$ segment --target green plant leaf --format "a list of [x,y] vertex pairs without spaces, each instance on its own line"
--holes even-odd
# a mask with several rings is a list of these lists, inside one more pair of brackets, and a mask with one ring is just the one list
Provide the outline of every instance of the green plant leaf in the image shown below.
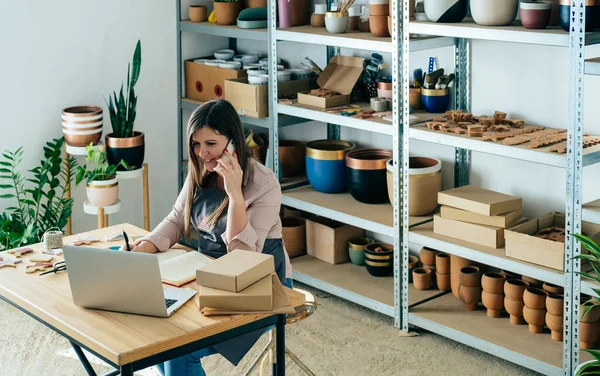
[[141,59],[141,42],[142,41],[138,40],[134,53],[133,57],[132,68],[131,80],[130,85],[130,90],[134,88],[138,80],[140,74],[142,57]]
[[595,256],[596,256],[597,260],[600,261],[600,246],[597,244],[590,238],[584,235],[578,234],[572,234],[572,236],[576,238],[578,240]]
[[8,162],[2,161],[0,161],[0,165],[8,167],[12,167],[12,164]]
[[8,184],[0,184],[0,189],[12,189],[13,187],[12,185]]
[[0,198],[13,198],[17,197],[13,194],[2,194],[1,196],[0,194]]
[[9,169],[5,168],[0,168],[0,173],[11,173],[13,172]]

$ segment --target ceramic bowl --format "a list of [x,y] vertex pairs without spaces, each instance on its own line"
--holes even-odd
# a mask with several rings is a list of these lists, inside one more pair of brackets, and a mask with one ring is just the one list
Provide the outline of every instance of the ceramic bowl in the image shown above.
[[429,0],[424,2],[425,13],[428,19],[433,22],[446,23],[454,23],[461,22],[465,17],[467,13],[467,0]]
[[305,159],[306,165],[306,171],[308,180],[315,190],[325,193],[337,193],[345,191],[348,186],[348,176],[345,157],[347,153],[355,148],[355,144],[349,141],[337,140],[317,140],[306,143],[306,155]]
[[519,0],[470,0],[470,10],[474,21],[478,24],[488,26],[503,26],[508,25],[515,20],[519,6]]
[[372,243],[365,246],[365,260],[367,271],[372,275],[378,277],[382,277],[390,275],[393,270],[393,247],[391,244],[380,242]]
[[366,246],[371,243],[375,243],[373,239],[364,237],[359,237],[348,240],[349,255],[351,262],[356,265],[361,266],[365,265],[365,253],[364,251]]
[[[585,0],[585,32],[592,32],[598,24],[598,20],[600,15],[600,8],[596,4],[596,0]],[[570,0],[559,0],[559,16],[561,25],[565,31],[569,31],[570,25]]]
[[515,279],[507,279],[504,285],[504,292],[506,297],[511,300],[516,301],[522,301],[525,290],[529,287],[529,283],[521,280]]
[[214,56],[216,59],[228,61],[233,59],[235,53],[233,50],[227,49],[221,49],[223,50],[218,50],[214,52]]
[[259,56],[255,54],[244,54],[246,55],[241,55],[242,62],[244,65],[249,64],[258,64],[259,62]]
[[269,76],[265,74],[257,74],[259,75],[248,76],[248,80],[249,84],[254,85],[263,85],[268,84],[269,78]]
[[349,17],[347,12],[343,13],[335,12],[325,12],[325,25],[328,32],[334,34],[338,34],[345,33],[348,27]]
[[421,97],[423,106],[426,111],[432,113],[442,113],[446,111],[448,107],[450,101],[450,97],[448,89],[429,89],[421,88]]
[[392,151],[385,149],[360,149],[351,151],[346,154],[346,162],[348,169],[350,193],[357,201],[370,204],[388,203],[388,196],[386,174],[386,161],[392,157]]
[[227,62],[224,60],[217,59],[215,60],[206,60],[204,64],[208,66],[219,67],[219,64]]
[[504,294],[495,294],[487,292],[483,289],[481,297],[482,297],[482,303],[485,308],[487,308],[487,316],[495,318],[499,318],[501,316],[501,312],[504,308]]
[[284,70],[278,70],[277,75],[278,79],[276,80],[279,82],[284,82],[291,81],[292,74],[291,70],[282,69]]
[[545,29],[549,25],[552,8],[552,3],[543,1],[521,0],[519,4],[519,11],[521,22],[526,29]]
[[268,75],[268,70],[262,68],[258,68],[255,67],[247,69],[247,73],[248,77],[262,75]]
[[242,64],[240,62],[228,61],[227,62],[221,63],[219,65],[220,68],[226,69],[230,69],[237,70],[241,69]]
[[541,289],[533,287],[528,287],[525,291],[523,295],[523,300],[525,305],[531,309],[536,310],[546,310],[546,300],[548,293]]
[[483,290],[490,294],[503,295],[504,284],[506,277],[499,273],[491,272],[483,274],[481,281],[482,286]]

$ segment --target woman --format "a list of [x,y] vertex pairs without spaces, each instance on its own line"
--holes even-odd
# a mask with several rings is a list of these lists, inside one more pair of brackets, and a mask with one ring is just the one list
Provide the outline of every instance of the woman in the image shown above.
[[[285,285],[291,288],[291,264],[283,245],[279,215],[281,203],[281,189],[277,178],[273,172],[255,160],[246,145],[241,121],[232,105],[224,99],[205,103],[192,113],[188,126],[189,169],[186,181],[170,214],[148,235],[137,240],[131,251],[153,253],[167,250],[181,239],[183,235],[189,236],[191,229],[198,231],[200,236],[198,251],[215,258],[221,257],[234,248],[274,255],[275,269],[280,280]],[[157,366],[164,376],[205,376],[200,361],[202,357],[219,352],[236,366],[262,334],[262,330],[180,357]],[[233,152],[226,150],[231,141],[234,146]]]

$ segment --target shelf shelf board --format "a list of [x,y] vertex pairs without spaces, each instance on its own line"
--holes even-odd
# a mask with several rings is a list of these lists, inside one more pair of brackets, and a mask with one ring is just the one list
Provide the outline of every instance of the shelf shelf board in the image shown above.
[[301,185],[307,185],[308,183],[307,177],[303,175],[304,176],[282,178],[280,181],[280,185],[282,189],[282,191],[295,188]]
[[591,75],[600,76],[600,58],[592,58],[594,59],[589,59],[585,60],[584,67],[584,74],[589,75]]
[[492,248],[479,245],[450,237],[437,234],[433,232],[433,223],[430,222],[411,228],[409,234],[409,242],[465,258],[479,263],[520,274],[557,285],[564,286],[564,277],[563,273],[557,270],[507,257],[505,254],[505,248]]
[[583,204],[582,207],[582,220],[585,221],[597,224],[600,224],[600,199]]
[[[527,148],[527,145],[509,146],[504,145],[500,142],[484,141],[479,138],[473,138],[466,135],[450,134],[428,129],[424,123],[410,126],[410,138],[442,145],[450,146],[495,155],[547,165],[562,168],[566,168],[566,154],[560,154],[548,151],[551,146],[534,149]],[[596,145],[583,150],[583,165],[586,166],[600,162],[600,145]]]
[[[358,266],[348,262],[335,265],[325,262],[308,255],[291,259],[294,280],[308,285],[391,317],[394,317],[394,280],[392,275],[385,277],[375,277],[369,274],[365,266]],[[423,291],[415,289],[411,284],[409,288],[409,305],[413,304],[440,294],[439,290],[429,290]]]
[[179,23],[180,32],[190,32],[209,35],[232,38],[236,38],[250,40],[262,41],[266,42],[268,36],[267,29],[242,29],[234,25],[220,25],[215,23],[205,22],[193,22],[188,20],[184,20]]
[[550,332],[546,329],[546,333],[538,334],[529,333],[527,325],[514,325],[509,322],[508,315],[496,319],[487,317],[484,306],[480,306],[478,310],[472,311],[464,311],[464,304],[452,294],[447,294],[411,309],[409,316],[409,323],[480,350],[491,354],[541,373],[545,375],[562,375],[562,359],[563,343],[551,339]]
[[[309,25],[305,25],[284,29],[278,29],[275,33],[275,38],[279,41],[286,41],[321,45],[381,52],[388,53],[392,53],[393,49],[391,37],[378,37],[374,36],[370,33],[356,31],[339,34],[332,34],[327,31],[325,27],[313,27]],[[456,45],[453,38],[424,37],[410,39],[409,47],[410,51],[416,51]]]
[[[569,33],[564,31],[560,26],[547,28],[542,30],[536,30],[526,29],[517,21],[509,26],[484,26],[476,24],[471,18],[466,18],[463,22],[457,23],[437,23],[426,21],[411,21],[409,24],[409,32],[413,33],[449,37],[475,39],[492,41],[520,43],[553,46],[564,47],[569,47]],[[591,45],[596,44],[600,42],[600,32],[585,33],[585,45]]]

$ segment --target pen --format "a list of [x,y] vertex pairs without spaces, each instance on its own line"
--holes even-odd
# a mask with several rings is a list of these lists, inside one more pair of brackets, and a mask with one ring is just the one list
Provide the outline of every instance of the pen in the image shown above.
[[125,231],[123,231],[123,235],[125,242],[127,251],[129,251],[130,253],[131,250],[128,237]]

